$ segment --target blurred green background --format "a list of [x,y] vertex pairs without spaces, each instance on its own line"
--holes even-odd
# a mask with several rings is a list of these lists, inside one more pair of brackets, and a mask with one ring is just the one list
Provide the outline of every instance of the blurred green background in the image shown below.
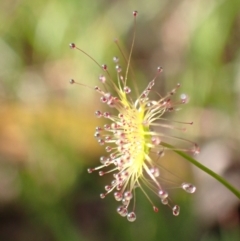
[[[104,148],[98,146],[93,136],[96,126],[103,126],[103,120],[95,118],[94,111],[103,108],[95,92],[81,86],[69,85],[68,80],[72,78],[90,86],[96,85],[101,71],[93,62],[79,52],[70,50],[67,44],[74,42],[91,55],[101,64],[106,62],[113,69],[112,57],[120,54],[113,40],[117,37],[124,52],[129,53],[133,31],[133,23],[132,10],[138,10],[136,34],[132,63],[140,90],[145,87],[155,74],[157,65],[163,66],[164,71],[156,86],[156,91],[162,94],[173,88],[179,81],[182,85],[180,93],[188,93],[191,102],[180,111],[168,117],[177,120],[195,122],[183,136],[201,145],[202,152],[197,159],[228,179],[234,185],[239,187],[240,179],[239,141],[240,131],[240,0],[161,0],[121,0],[72,0],[68,1],[58,0],[1,0],[0,5],[0,241],[51,241],[140,240],[227,241],[240,240],[240,210],[239,201],[227,190],[218,183],[189,165],[177,156],[169,154],[164,160],[174,173],[187,181],[191,181],[197,185],[197,193],[190,196],[180,190],[172,192],[172,199],[181,206],[181,215],[175,218],[167,207],[161,206],[159,213],[153,213],[151,205],[141,193],[137,193],[136,211],[138,220],[131,224],[116,213],[117,204],[112,195],[102,200],[98,197],[110,179],[106,176],[101,178],[96,173],[89,175],[86,169],[98,165],[100,156],[104,154]],[[152,194],[155,204],[160,201]]]

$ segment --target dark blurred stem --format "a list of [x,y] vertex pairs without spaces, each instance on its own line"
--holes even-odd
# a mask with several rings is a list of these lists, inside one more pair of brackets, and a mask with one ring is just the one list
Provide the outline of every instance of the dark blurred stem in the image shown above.
[[205,166],[200,163],[196,160],[185,153],[181,151],[177,150],[172,146],[166,143],[161,143],[163,146],[173,150],[173,151],[181,156],[197,167],[211,176],[221,183],[234,194],[240,199],[240,191],[238,190],[234,187],[225,179],[214,172]]

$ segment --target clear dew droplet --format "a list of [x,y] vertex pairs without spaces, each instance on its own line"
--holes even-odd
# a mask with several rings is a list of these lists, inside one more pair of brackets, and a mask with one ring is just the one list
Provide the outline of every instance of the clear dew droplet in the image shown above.
[[124,194],[124,198],[127,200],[131,200],[133,196],[131,192],[130,191],[126,191]]
[[101,135],[98,131],[94,133],[94,137],[96,138],[100,138],[101,136]]
[[180,97],[181,101],[183,104],[187,103],[188,99],[188,96],[185,94],[181,94]]
[[182,186],[182,189],[189,193],[194,193],[196,190],[196,188],[193,184],[189,183],[182,183],[181,188]]
[[163,67],[159,66],[160,67],[157,67],[158,72],[162,72],[163,71]]
[[117,208],[117,212],[120,214],[121,214],[124,207],[125,206],[120,206]]
[[105,141],[107,141],[107,142],[111,140],[111,137],[109,136],[105,136]]
[[104,127],[105,130],[110,130],[111,128],[112,127],[108,124],[105,124]]
[[174,216],[178,216],[180,213],[180,206],[176,205],[172,208],[172,211]]
[[120,180],[119,182],[120,184],[115,187],[117,188],[115,189],[120,191],[122,189],[122,185],[121,184],[122,184]]
[[114,195],[116,201],[121,201],[122,199],[122,193],[120,192],[115,192]]
[[110,156],[111,159],[115,159],[116,155],[116,153],[111,153]]
[[102,117],[102,115],[101,110],[100,112],[99,110],[95,112],[96,117],[98,118]]
[[114,63],[118,63],[119,59],[118,57],[114,56],[113,59]]
[[131,89],[127,86],[124,87],[124,91],[127,95],[128,94],[131,92]]
[[163,205],[167,205],[168,203],[168,199],[166,197],[165,199],[161,199],[161,201]]
[[157,177],[160,176],[160,172],[158,168],[157,167],[153,167],[150,169],[151,173],[155,176],[153,177]]
[[108,112],[104,112],[103,115],[105,118],[110,118],[111,114]]
[[161,143],[161,139],[159,137],[155,136],[151,138],[152,144],[157,145],[159,145]]
[[153,206],[153,208],[154,212],[158,212],[160,210],[155,206]]
[[127,208],[125,207],[124,207],[120,215],[123,217],[127,216],[128,212]]
[[102,74],[99,75],[99,80],[103,83],[107,82],[106,81],[106,77]]
[[112,188],[112,186],[110,185],[106,185],[105,188],[106,191],[110,191]]
[[102,128],[97,126],[96,129],[96,131],[102,131]]
[[77,46],[73,43],[70,43],[69,46],[72,50],[73,49]]
[[134,212],[130,212],[127,216],[128,221],[133,222],[136,220],[136,214]]
[[196,155],[200,153],[200,149],[198,145],[196,144],[195,143],[193,150],[193,154]]
[[122,69],[120,65],[116,65],[116,67],[115,67],[118,73],[119,73],[123,70]]
[[105,103],[109,100],[104,96],[102,96],[101,98],[100,96],[100,101],[103,103]]
[[133,11],[133,16],[136,17],[138,15],[138,11]]
[[101,156],[100,159],[100,163],[105,164],[106,160],[107,162],[107,157],[103,156]]
[[93,169],[91,168],[89,168],[87,169],[88,173],[92,173],[93,171]]
[[105,174],[104,171],[99,171],[99,176],[103,176]]
[[103,70],[107,71],[105,70],[107,70],[107,65],[105,64],[102,65]]
[[111,152],[112,150],[113,149],[109,146],[108,146],[105,148],[106,152]]
[[162,199],[166,199],[168,197],[168,193],[166,191],[162,190],[161,189],[158,193],[160,198]]
[[74,79],[71,79],[69,80],[70,84],[74,84],[75,83]]
[[101,199],[104,199],[105,198],[105,194],[103,193],[101,193],[100,196]]
[[122,204],[126,206],[129,205],[130,202],[131,201],[124,198],[122,200]]
[[99,145],[104,145],[105,143],[106,142],[102,139],[99,139],[98,141]]
[[117,212],[123,217],[127,216],[128,212],[127,208],[123,206],[119,206],[117,209]]

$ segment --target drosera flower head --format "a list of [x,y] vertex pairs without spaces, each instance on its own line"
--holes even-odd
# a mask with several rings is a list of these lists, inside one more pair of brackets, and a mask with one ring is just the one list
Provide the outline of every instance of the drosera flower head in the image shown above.
[[[123,58],[127,64],[126,70],[124,74],[120,65],[118,56],[113,58],[115,65],[117,79],[115,82],[109,73],[107,64],[101,65],[87,53],[78,47],[73,43],[70,44],[70,48],[79,50],[86,55],[100,67],[105,74],[99,74],[99,80],[103,87],[96,86],[93,88],[81,83],[76,82],[71,78],[70,84],[79,84],[95,90],[100,96],[100,101],[104,104],[108,106],[111,111],[106,111],[96,110],[95,114],[97,118],[106,118],[106,125],[97,127],[94,136],[100,145],[105,146],[106,156],[100,156],[100,165],[96,167],[88,169],[89,174],[98,170],[99,176],[109,175],[113,176],[112,182],[105,186],[105,191],[99,195],[103,200],[108,194],[113,193],[114,198],[121,204],[117,207],[117,212],[131,222],[136,220],[135,189],[141,189],[152,205],[155,212],[158,212],[158,207],[154,205],[147,192],[150,188],[159,198],[161,203],[171,208],[174,216],[178,216],[180,212],[180,207],[172,203],[165,185],[166,179],[162,184],[161,169],[166,170],[159,165],[159,160],[169,148],[165,144],[166,140],[177,139],[192,144],[190,149],[182,149],[185,151],[197,154],[200,150],[196,144],[181,138],[165,134],[164,129],[176,129],[184,131],[186,128],[176,128],[163,117],[165,113],[175,110],[181,105],[187,103],[188,99],[187,95],[182,94],[179,101],[174,101],[172,98],[179,88],[179,84],[163,97],[159,95],[158,99],[154,100],[150,98],[151,93],[157,79],[164,69],[161,67],[157,67],[155,76],[147,85],[145,89],[136,96],[135,100],[132,89],[128,85],[128,79],[129,71],[132,71],[130,63],[135,37],[137,11],[134,11],[134,30],[133,39],[129,56],[127,58],[119,46],[117,39],[115,42],[120,51]],[[194,193],[197,189],[192,183],[183,182],[178,186],[189,193]],[[162,132],[154,131],[154,127],[163,130]],[[132,81],[136,84],[134,74],[132,74]],[[179,123],[192,125],[193,123],[177,122]],[[135,93],[140,92],[136,87]]]

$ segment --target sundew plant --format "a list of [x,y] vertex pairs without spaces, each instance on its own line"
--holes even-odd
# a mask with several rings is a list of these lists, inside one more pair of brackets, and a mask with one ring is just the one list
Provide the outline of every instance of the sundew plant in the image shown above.
[[[120,203],[117,208],[117,212],[131,222],[136,221],[136,201],[135,190],[139,188],[150,202],[155,212],[158,212],[158,206],[153,203],[148,190],[154,192],[159,198],[159,202],[167,206],[171,209],[174,216],[178,216],[180,212],[180,207],[172,201],[167,191],[168,186],[178,187],[191,194],[196,191],[196,187],[192,183],[180,181],[177,184],[170,181],[161,176],[162,170],[171,173],[160,165],[159,161],[166,151],[174,151],[192,163],[218,180],[237,196],[240,197],[240,193],[222,178],[192,158],[188,154],[199,154],[199,148],[197,144],[185,139],[184,137],[176,137],[175,134],[168,134],[167,128],[173,132],[177,130],[184,132],[187,125],[192,125],[192,122],[184,122],[170,121],[164,116],[166,112],[171,112],[180,108],[178,107],[188,102],[188,98],[186,94],[181,94],[179,99],[173,97],[178,90],[181,84],[178,84],[168,93],[164,96],[158,94],[156,99],[152,99],[151,96],[156,81],[163,70],[162,67],[156,67],[156,73],[152,80],[147,84],[145,89],[139,90],[137,86],[137,82],[130,64],[132,54],[135,40],[137,11],[133,11],[134,23],[134,27],[133,38],[130,53],[127,57],[122,50],[117,40],[115,42],[127,67],[124,72],[120,65],[118,56],[113,58],[115,64],[116,74],[116,78],[111,77],[106,64],[101,65],[90,55],[73,43],[70,44],[70,48],[78,50],[84,54],[99,66],[103,72],[99,77],[102,86],[91,87],[71,79],[70,84],[78,84],[92,89],[98,93],[100,97],[100,101],[108,107],[109,111],[104,112],[100,110],[96,110],[95,114],[97,118],[105,118],[107,123],[103,126],[98,126],[94,135],[100,145],[105,146],[106,155],[100,157],[100,166],[89,168],[87,172],[91,173],[98,171],[99,175],[103,176],[108,174],[112,176],[111,182],[105,186],[105,191],[99,195],[103,200],[108,194],[112,193],[116,201]],[[172,140],[179,140],[187,143],[189,147],[184,149],[170,145]],[[135,88],[131,89],[129,85],[130,80]],[[185,126],[180,127],[174,124]]]

